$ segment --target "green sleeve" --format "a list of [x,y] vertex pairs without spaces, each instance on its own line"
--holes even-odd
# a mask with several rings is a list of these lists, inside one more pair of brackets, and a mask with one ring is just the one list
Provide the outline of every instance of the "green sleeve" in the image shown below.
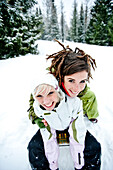
[[32,93],[30,96],[29,104],[30,108],[28,109],[29,113],[29,115],[28,115],[30,120],[31,120],[33,124],[37,124],[39,127],[40,128],[45,128],[45,126],[43,122],[42,123],[43,118],[40,118],[35,114],[33,106],[34,100]]
[[45,128],[45,126],[43,122],[41,121],[44,119],[42,119],[38,117],[38,118],[34,120],[35,124],[36,124],[40,127],[38,128]]
[[98,108],[97,104],[97,100],[95,94],[89,89],[90,88],[86,86],[86,87],[82,95],[80,94],[78,97],[82,100],[83,104],[83,108],[84,114],[85,114],[89,117],[87,118],[90,119],[97,118],[99,115],[98,109],[97,106]]
[[33,105],[34,101],[33,95],[31,93],[29,103],[30,108],[28,109],[29,115],[28,115],[30,120],[31,120],[33,124],[35,123],[34,120],[38,118],[34,111]]

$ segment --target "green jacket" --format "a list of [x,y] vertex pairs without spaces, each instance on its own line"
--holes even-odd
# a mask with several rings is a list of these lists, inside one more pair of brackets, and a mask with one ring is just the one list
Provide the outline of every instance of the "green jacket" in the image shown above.
[[[84,113],[88,118],[89,119],[93,119],[98,117],[99,115],[97,107],[97,102],[95,94],[91,91],[89,87],[87,87],[87,84],[85,88],[78,96],[82,101],[83,103],[83,109]],[[33,105],[34,101],[33,95],[31,94],[29,102],[30,108],[28,109],[29,113],[29,119],[33,122],[31,123],[36,124],[40,127],[38,128],[45,128],[43,121],[42,123],[43,117],[42,119],[38,117],[37,116],[34,111]]]

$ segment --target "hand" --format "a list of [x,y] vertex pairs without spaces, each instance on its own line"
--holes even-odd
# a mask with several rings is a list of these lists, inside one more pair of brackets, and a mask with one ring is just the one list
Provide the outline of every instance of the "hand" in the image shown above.
[[46,120],[44,118],[42,121],[47,128],[48,124]]

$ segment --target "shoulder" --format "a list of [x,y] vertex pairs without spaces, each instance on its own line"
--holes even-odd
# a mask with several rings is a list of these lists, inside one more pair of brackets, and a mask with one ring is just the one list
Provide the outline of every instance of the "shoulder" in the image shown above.
[[92,98],[92,100],[96,99],[96,96],[94,92],[89,89],[85,95],[84,94],[84,98],[91,100]]
[[90,89],[87,85],[85,89],[83,92],[82,91],[78,97],[83,100],[84,99],[92,99],[96,98],[96,96],[94,92],[90,90]]

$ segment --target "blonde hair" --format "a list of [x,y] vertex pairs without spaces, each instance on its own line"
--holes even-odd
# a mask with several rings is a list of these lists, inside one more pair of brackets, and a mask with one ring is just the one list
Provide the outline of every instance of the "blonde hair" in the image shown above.
[[48,84],[41,84],[37,86],[34,90],[34,94],[33,94],[35,98],[40,92],[40,94],[44,92],[45,90],[45,94],[47,94],[51,91],[51,87],[52,89],[53,87],[56,92],[58,97],[58,101],[61,101],[63,98],[63,96],[60,90],[59,91],[55,90],[56,89],[52,86]]

